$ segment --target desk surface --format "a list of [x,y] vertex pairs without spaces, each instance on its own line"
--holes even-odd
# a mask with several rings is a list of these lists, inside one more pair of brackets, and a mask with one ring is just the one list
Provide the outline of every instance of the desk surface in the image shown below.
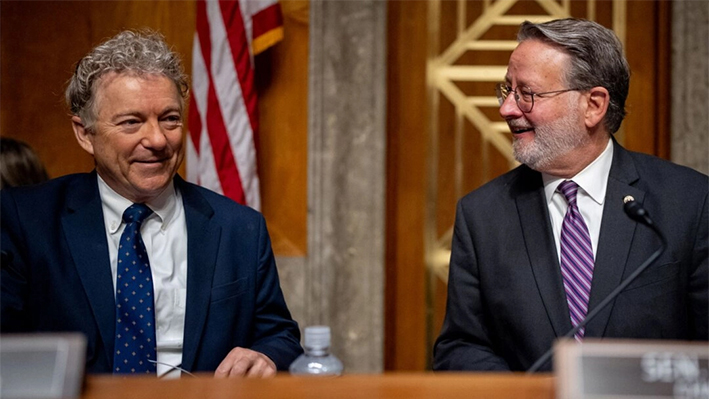
[[230,380],[216,380],[208,376],[190,377],[167,381],[146,377],[125,378],[108,376],[89,376],[82,399],[167,398],[183,399],[192,398],[206,399],[263,398],[283,399],[313,398],[354,398],[381,399],[400,398],[404,399],[441,398],[452,399],[459,398],[472,399],[481,398],[510,399],[554,399],[554,381],[551,375],[498,374],[426,373],[389,373],[366,375],[347,375],[335,378],[316,378],[292,377],[286,374],[263,380],[244,379]]

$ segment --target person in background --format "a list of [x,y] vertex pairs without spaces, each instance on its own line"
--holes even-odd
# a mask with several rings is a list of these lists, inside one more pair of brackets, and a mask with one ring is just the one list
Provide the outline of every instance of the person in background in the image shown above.
[[30,185],[41,183],[48,180],[48,175],[40,159],[30,146],[23,142],[10,138],[0,137],[0,188]]
[[[624,212],[624,202],[635,201],[642,205],[670,241],[662,256],[621,292],[619,296],[574,336],[577,341],[595,337],[610,338],[691,340],[709,340],[708,324],[709,278],[708,270],[709,178],[698,172],[655,157],[625,150],[613,136],[623,121],[631,74],[619,40],[612,31],[596,23],[578,19],[562,19],[539,24],[524,22],[519,30],[517,46],[509,60],[505,81],[497,86],[501,114],[511,129],[515,157],[522,165],[463,197],[458,203],[451,254],[447,307],[444,325],[434,347],[434,370],[528,370],[553,344],[554,340],[570,332],[586,315],[661,246],[661,241],[649,227],[631,220]],[[541,370],[550,370],[549,362]]]
[[183,122],[188,83],[180,59],[157,33],[124,31],[97,46],[79,62],[65,92],[77,143],[96,160],[93,172],[68,175],[26,190],[2,189],[0,202],[2,222],[2,252],[13,263],[2,265],[1,332],[78,331],[87,337],[86,370],[95,373],[178,375],[181,369],[189,372],[210,371],[218,377],[271,376],[287,367],[302,351],[299,330],[284,301],[265,221],[260,213],[206,189],[186,182],[176,173],[183,158]]

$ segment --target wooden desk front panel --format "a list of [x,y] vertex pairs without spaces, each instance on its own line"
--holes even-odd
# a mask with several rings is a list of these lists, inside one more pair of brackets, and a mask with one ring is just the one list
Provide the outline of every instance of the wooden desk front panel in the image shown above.
[[89,377],[83,399],[164,398],[184,399],[188,398],[211,399],[259,398],[286,399],[311,398],[366,399],[388,399],[392,398],[413,399],[424,398],[469,399],[484,398],[507,399],[554,399],[554,381],[551,375],[528,376],[520,374],[407,373],[403,374],[363,375],[348,375],[336,378],[310,378],[294,377],[284,374],[272,379],[260,380],[245,379],[229,380],[216,380],[207,375],[191,378],[167,381],[146,377],[125,378],[108,376]]

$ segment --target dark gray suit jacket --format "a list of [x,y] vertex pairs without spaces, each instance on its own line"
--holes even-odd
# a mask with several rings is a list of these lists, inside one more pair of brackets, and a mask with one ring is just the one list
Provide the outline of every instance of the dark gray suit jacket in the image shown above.
[[[115,307],[108,248],[96,172],[62,177],[39,186],[0,190],[2,234],[1,245],[5,262],[2,266],[2,298],[1,332],[79,331],[86,335],[88,342],[86,367],[88,372],[111,372],[114,351]],[[187,296],[182,367],[189,371],[213,371],[233,347],[240,346],[264,353],[272,359],[280,370],[285,370],[301,352],[298,326],[292,319],[284,301],[264,219],[259,213],[203,188],[187,183],[177,176],[174,185],[182,192],[188,235]]]
[[[554,339],[567,333],[572,328],[540,173],[523,165],[462,198],[458,204],[451,256],[447,309],[443,329],[434,347],[434,370],[526,370],[552,346]],[[613,160],[609,176],[589,305],[591,310],[661,246],[660,241],[649,228],[633,221],[624,214],[623,197],[630,195],[643,205],[670,243],[663,255],[618,296],[616,300],[586,326],[585,337],[655,339],[708,340],[708,242],[708,199],[709,181],[706,175],[651,156],[627,151],[614,142]]]

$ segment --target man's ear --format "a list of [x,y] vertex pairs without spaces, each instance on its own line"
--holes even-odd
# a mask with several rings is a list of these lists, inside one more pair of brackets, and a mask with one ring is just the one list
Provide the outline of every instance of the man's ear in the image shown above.
[[610,96],[608,91],[606,88],[598,86],[590,89],[586,95],[587,99],[587,106],[585,111],[584,120],[587,128],[592,129],[602,122],[607,112],[610,101]]
[[71,117],[72,123],[72,127],[74,131],[76,140],[82,148],[90,154],[94,156],[93,140],[94,138],[93,133],[86,129],[80,117],[76,115]]

